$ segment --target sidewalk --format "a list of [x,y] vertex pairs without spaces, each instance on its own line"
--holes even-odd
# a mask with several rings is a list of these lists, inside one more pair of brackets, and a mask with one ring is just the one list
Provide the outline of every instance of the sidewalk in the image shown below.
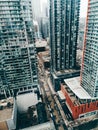
[[[68,120],[67,120],[64,112],[58,99],[57,100],[57,96],[55,96],[54,97],[55,101],[58,107],[61,114],[63,120],[66,126],[68,126]],[[56,93],[53,88],[52,84],[50,80],[50,78],[48,78],[48,84],[53,95],[54,94],[55,95]]]
[[57,94],[56,93],[53,88],[50,78],[47,78],[47,81],[50,89],[53,95]]

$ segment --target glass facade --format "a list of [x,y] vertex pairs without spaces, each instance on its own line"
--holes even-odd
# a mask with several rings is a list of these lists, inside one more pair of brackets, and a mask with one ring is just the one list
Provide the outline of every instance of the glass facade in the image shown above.
[[0,87],[1,91],[4,90],[6,91],[16,89],[26,88],[26,87],[30,88],[34,87],[38,85],[37,70],[37,61],[36,54],[35,43],[34,45],[35,40],[33,28],[33,22],[32,13],[31,0],[0,0]]
[[82,87],[84,87],[92,97],[98,97],[98,36],[97,38],[98,34],[98,0],[90,0],[88,4],[88,9],[87,24],[85,34],[84,49],[84,53],[82,65],[82,70],[81,74],[82,78],[81,83]]
[[58,71],[68,69],[72,69],[76,67],[76,58],[77,40],[78,35],[79,19],[80,1],[81,0],[50,0],[50,38],[51,54],[51,58],[52,70],[54,70]]

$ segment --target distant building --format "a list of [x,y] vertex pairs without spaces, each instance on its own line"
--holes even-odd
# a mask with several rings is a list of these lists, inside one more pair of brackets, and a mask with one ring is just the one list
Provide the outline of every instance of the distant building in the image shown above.
[[46,2],[43,2],[42,7],[42,11],[41,24],[41,30],[42,38],[45,39],[48,37],[49,37],[49,5],[48,0],[44,1]]
[[77,43],[78,37],[79,19],[80,4],[80,0],[54,0],[50,0],[50,40],[51,58],[51,78],[54,85],[56,92],[59,88],[60,84],[64,78],[72,77],[76,75],[78,76],[79,74],[79,67],[77,67],[76,60]]
[[84,36],[84,30],[79,30],[79,35],[78,44],[78,48],[82,50],[83,48]]
[[41,31],[42,37],[43,39],[47,39],[49,36],[49,18],[47,17],[41,17]]
[[85,35],[84,44],[83,52],[84,50],[82,62],[81,79],[81,86],[92,96],[90,97],[94,97],[98,98],[98,46],[97,31],[98,22],[97,24],[98,17],[97,13],[98,11],[98,6],[97,8],[98,3],[98,0],[94,1],[96,0],[92,0],[88,2],[88,9],[86,25]]
[[42,7],[42,17],[49,17],[49,5],[48,0],[44,1],[46,2],[43,2]]
[[42,15],[41,4],[41,0],[32,0],[32,4],[33,18],[36,22],[37,21],[39,29],[39,38],[41,39],[42,38],[41,33],[41,19]]
[[47,47],[47,41],[37,40],[35,43],[36,48],[37,52],[37,53],[46,51]]
[[37,64],[36,51],[34,41],[35,43],[34,29],[33,25],[32,12],[31,0],[20,0],[22,1],[17,0],[13,1],[7,0],[0,0],[0,13],[1,11],[0,18],[0,63],[0,94],[3,92],[7,94],[8,95],[14,95],[14,92],[18,91],[18,90],[23,88],[28,89],[26,88],[30,89],[36,86],[37,88],[38,84],[37,69]]
[[41,38],[39,29],[39,25],[37,21],[34,20],[33,22],[34,26],[35,38],[36,40]]
[[45,69],[49,69],[50,67],[50,55],[49,51],[43,51],[45,52],[40,52],[38,53],[38,57],[39,57]]
[[41,15],[41,0],[32,0],[32,4],[33,16],[34,20],[37,20],[38,21]]
[[77,48],[82,50],[83,48],[84,37],[85,27],[86,21],[86,17],[82,18],[80,18],[79,27],[79,31],[78,40],[78,44]]

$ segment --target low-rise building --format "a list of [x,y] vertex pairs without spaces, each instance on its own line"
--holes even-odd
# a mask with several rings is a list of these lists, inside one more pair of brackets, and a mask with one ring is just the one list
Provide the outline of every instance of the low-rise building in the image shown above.
[[[19,113],[23,114],[21,113],[27,113],[29,107],[33,105],[33,106],[39,103],[40,101],[41,103],[41,100],[36,93],[32,90],[25,90],[27,91],[22,91],[24,92],[20,91],[17,96],[17,101],[16,99],[17,103],[17,106]],[[36,89],[36,91],[37,91],[37,90]]]
[[37,40],[35,44],[37,52],[42,52],[47,50],[47,41],[43,40],[44,41],[38,40]]
[[49,51],[45,51],[43,52],[39,52],[38,55],[41,60],[42,63],[45,69],[50,68],[50,56]]
[[64,79],[67,78],[65,79],[70,78],[80,76],[80,68],[76,68],[78,69],[66,69],[64,70],[51,72],[51,80],[54,87],[55,92],[56,91],[59,91],[60,89],[60,84],[63,83]]
[[63,93],[66,99],[66,104],[72,115],[73,119],[84,118],[86,118],[92,116],[97,116],[98,112],[98,100],[96,98],[92,98],[89,94],[84,88],[80,86],[80,77],[75,77],[73,78],[65,79],[64,82],[64,84],[61,84],[61,90]]
[[8,98],[6,99],[0,100],[0,130],[15,130],[16,128],[17,113],[17,108],[16,101],[11,97],[12,98]]
[[62,91],[61,90],[57,92],[57,94],[61,103],[65,102],[66,99]]

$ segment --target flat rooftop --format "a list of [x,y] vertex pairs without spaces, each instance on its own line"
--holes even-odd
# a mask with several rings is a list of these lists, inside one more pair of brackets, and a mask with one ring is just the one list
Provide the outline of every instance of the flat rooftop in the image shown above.
[[50,57],[45,56],[42,58],[46,63],[46,61],[49,62],[50,61]]
[[37,48],[42,47],[46,47],[47,45],[47,41],[42,41],[38,40],[38,42],[37,40],[35,44]]
[[[0,110],[0,122],[5,121],[11,118],[12,117],[13,107],[14,102],[13,98],[7,98],[9,99],[0,100],[0,108],[1,106],[2,110]],[[10,106],[8,108],[8,104],[9,102]]]
[[56,71],[55,70],[55,74],[58,76],[66,74],[72,74],[70,73],[80,72],[80,69],[64,69],[66,70]]
[[65,79],[64,81],[67,86],[68,87],[69,87],[72,92],[80,99],[91,99],[92,98],[84,88],[80,86],[80,77],[75,77],[73,78]]
[[66,99],[62,91],[61,90],[57,92],[61,100],[65,100]]
[[44,56],[49,56],[50,55],[49,51],[43,51],[45,52],[40,52],[37,54]]
[[49,62],[50,60],[50,56],[49,51],[43,51],[45,52],[40,52],[38,53],[42,58],[43,61],[45,61]]
[[35,105],[39,102],[41,102],[41,99],[38,100],[37,94],[35,93],[31,90],[32,91],[28,90],[26,91],[22,92],[24,93],[20,92],[18,93],[17,98],[17,106],[20,113],[22,113],[27,112],[28,108],[29,107],[33,105]]

